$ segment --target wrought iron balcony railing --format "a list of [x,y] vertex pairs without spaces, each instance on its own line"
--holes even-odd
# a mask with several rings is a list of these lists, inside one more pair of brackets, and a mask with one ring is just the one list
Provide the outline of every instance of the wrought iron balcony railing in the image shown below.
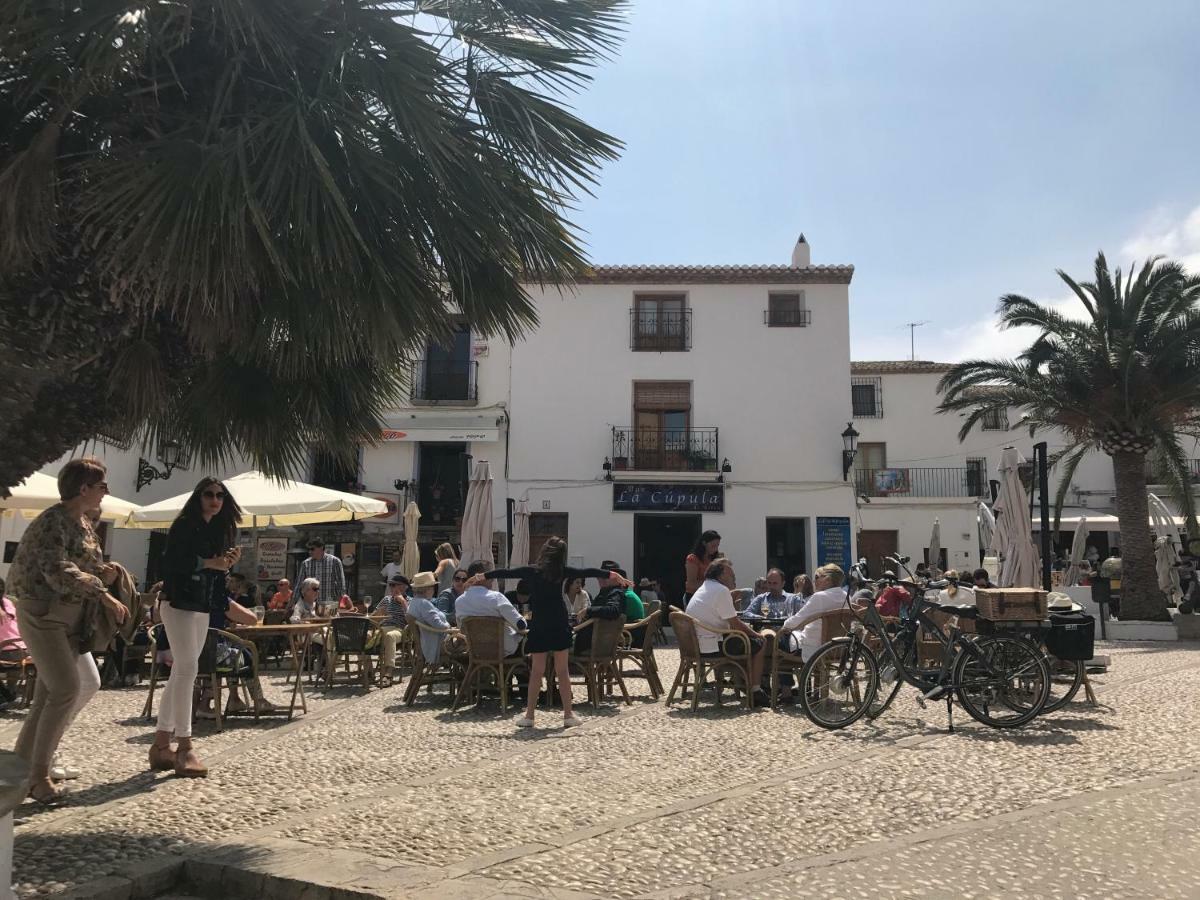
[[806,327],[811,324],[811,311],[807,309],[769,309],[764,311],[764,323],[771,327]]
[[641,309],[634,307],[630,312],[631,349],[635,351],[662,352],[679,352],[691,350],[692,337],[691,330],[692,318],[692,311],[688,309],[677,311],[664,311],[660,309]]
[[855,483],[857,494],[868,497],[984,497],[988,491],[986,471],[980,468],[901,468],[855,469]]
[[656,429],[632,427],[614,427],[612,431],[612,462],[614,470],[681,472],[685,471],[718,472],[721,460],[719,449],[719,429],[715,427],[682,429]]
[[415,403],[437,404],[442,403],[472,404],[478,401],[477,390],[478,361],[420,359],[413,364],[411,375],[411,400]]

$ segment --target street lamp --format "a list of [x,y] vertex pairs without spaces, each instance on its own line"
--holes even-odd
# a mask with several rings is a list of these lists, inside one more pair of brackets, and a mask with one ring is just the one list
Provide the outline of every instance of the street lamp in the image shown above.
[[180,467],[183,463],[182,447],[179,442],[172,440],[160,442],[156,459],[163,464],[164,470],[160,471],[143,458],[139,456],[135,487],[135,491],[139,491],[155,480],[169,478],[174,469]]
[[847,427],[841,434],[844,446],[842,453],[843,475],[843,480],[848,482],[848,474],[852,467],[858,451],[857,445],[859,434],[853,427],[852,423],[848,422]]
[[610,458],[606,456],[602,465],[602,469],[604,472],[604,480],[609,481],[613,481],[612,470],[612,464]]

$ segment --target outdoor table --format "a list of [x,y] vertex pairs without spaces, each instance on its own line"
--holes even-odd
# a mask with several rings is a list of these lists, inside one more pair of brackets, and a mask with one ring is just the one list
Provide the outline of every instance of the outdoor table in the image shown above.
[[782,618],[767,618],[759,616],[738,616],[742,621],[756,631],[761,631],[766,628],[777,630],[782,627],[786,619]]
[[290,721],[293,717],[298,696],[302,712],[308,713],[302,685],[303,677],[303,661],[307,654],[314,635],[325,629],[325,625],[319,622],[310,621],[297,624],[259,625],[238,626],[232,629],[233,633],[252,641],[261,638],[281,636],[288,638],[294,667],[295,679],[287,716]]

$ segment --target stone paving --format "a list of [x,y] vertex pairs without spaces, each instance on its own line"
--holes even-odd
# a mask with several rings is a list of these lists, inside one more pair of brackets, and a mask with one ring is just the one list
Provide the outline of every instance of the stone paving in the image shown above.
[[[698,712],[648,701],[643,681],[630,681],[634,706],[581,707],[585,726],[563,732],[559,713],[541,712],[537,729],[519,732],[495,705],[451,714],[443,692],[404,707],[401,688],[312,690],[308,714],[291,723],[236,720],[221,735],[202,724],[196,739],[213,772],[207,780],[185,781],[144,771],[152,725],[138,718],[145,688],[102,691],[65,738],[62,755],[85,770],[71,807],[47,811],[27,804],[18,811],[14,869],[19,896],[43,895],[125,871],[166,854],[205,858],[230,847],[281,859],[326,884],[333,878],[387,896],[731,897],[836,896],[1200,896],[1200,740],[1200,646],[1188,644],[1105,645],[1110,673],[1093,678],[1100,706],[1078,703],[1015,733],[984,729],[956,708],[956,733],[946,733],[944,705],[919,710],[908,687],[882,720],[831,733],[814,728],[798,709],[744,711],[730,702],[718,711],[707,694]],[[12,746],[20,712],[1,714],[0,739]],[[674,676],[675,652],[659,649],[664,682]],[[282,676],[270,679],[279,699]]]

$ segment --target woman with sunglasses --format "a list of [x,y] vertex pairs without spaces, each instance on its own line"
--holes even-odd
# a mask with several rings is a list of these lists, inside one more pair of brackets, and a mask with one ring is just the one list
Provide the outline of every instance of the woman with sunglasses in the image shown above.
[[[220,480],[210,476],[201,480],[169,530],[163,560],[164,587],[160,614],[175,659],[161,702],[154,742],[148,754],[151,770],[173,770],[178,777],[206,777],[208,770],[196,759],[191,740],[193,686],[198,671],[199,657],[207,637],[211,612],[223,604],[226,572],[240,559],[240,551],[234,546],[241,509]],[[177,749],[171,750],[172,735],[178,740]]]

